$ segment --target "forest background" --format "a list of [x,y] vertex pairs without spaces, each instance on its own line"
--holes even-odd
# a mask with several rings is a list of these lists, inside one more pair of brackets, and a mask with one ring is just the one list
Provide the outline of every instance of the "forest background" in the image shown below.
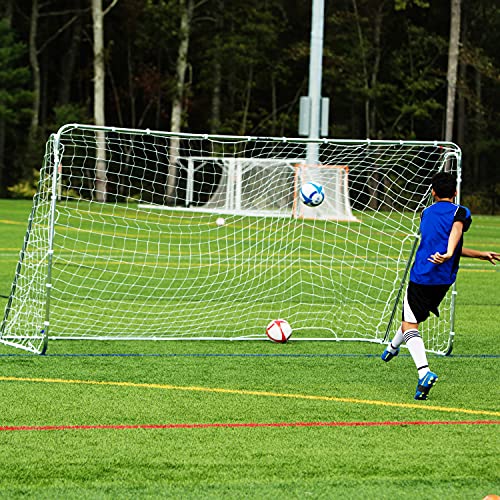
[[[298,137],[299,96],[307,95],[312,0],[0,0],[0,197],[32,197],[48,137],[65,123],[104,123],[110,126],[218,134]],[[451,9],[449,0],[325,0],[325,12],[322,96],[330,98],[329,138],[351,138],[440,140],[445,139],[448,59]],[[497,164],[500,153],[500,8],[497,0],[465,0],[461,2],[460,43],[453,140],[463,149],[463,200],[474,212],[497,213],[500,209],[500,184]],[[102,68],[104,117],[96,117],[94,79],[98,58]],[[96,20],[95,7],[99,3],[103,42],[101,51],[95,52]]]

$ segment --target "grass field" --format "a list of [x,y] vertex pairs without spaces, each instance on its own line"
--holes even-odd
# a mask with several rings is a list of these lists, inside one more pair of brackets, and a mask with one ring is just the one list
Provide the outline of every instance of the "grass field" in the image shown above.
[[[127,342],[51,341],[47,356],[38,356],[0,346],[0,498],[134,498],[163,497],[186,498],[418,498],[481,499],[488,494],[500,494],[499,453],[500,392],[498,335],[500,314],[500,266],[465,260],[459,275],[455,349],[450,357],[429,356],[431,367],[441,377],[428,402],[413,401],[417,373],[411,359],[405,352],[387,365],[379,360],[380,346],[362,343],[297,342],[280,345],[263,342]],[[8,295],[31,204],[27,202],[0,200],[0,295]],[[465,245],[481,249],[500,249],[500,218],[476,216]]]

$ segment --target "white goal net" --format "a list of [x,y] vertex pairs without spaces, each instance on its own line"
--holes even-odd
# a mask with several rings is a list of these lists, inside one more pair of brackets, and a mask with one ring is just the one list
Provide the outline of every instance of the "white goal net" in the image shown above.
[[[383,343],[389,339],[399,320],[402,294],[418,239],[419,212],[430,203],[430,177],[444,168],[459,174],[461,153],[453,143],[319,139],[317,164],[307,163],[309,140],[299,139],[208,136],[67,124],[49,139],[26,235],[0,331],[0,342],[35,352],[44,352],[48,339],[138,339],[142,340],[205,339],[266,339],[265,327],[272,319],[285,318],[293,327],[292,340],[358,340]],[[429,352],[450,353],[453,335],[454,296],[451,292],[441,307],[441,317],[424,323],[422,331]],[[315,208],[305,207],[297,198],[301,183],[311,180],[323,184],[326,195],[323,205]]]

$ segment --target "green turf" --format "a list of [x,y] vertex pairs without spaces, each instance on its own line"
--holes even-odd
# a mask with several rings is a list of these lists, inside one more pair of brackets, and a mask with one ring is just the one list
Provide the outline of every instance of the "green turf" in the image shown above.
[[[63,201],[57,204],[52,258],[48,250],[50,213],[46,195],[33,214],[29,243],[25,251],[14,297],[4,331],[11,336],[37,335],[45,328],[46,276],[50,261],[50,337],[146,337],[163,338],[177,336],[238,338],[242,336],[265,337],[264,328],[271,318],[283,317],[293,323],[294,340],[311,337],[383,339],[396,301],[399,286],[415,240],[411,227],[415,230],[418,217],[414,212],[379,213],[368,210],[357,215],[360,221],[346,222],[273,217],[227,216],[224,227],[215,225],[213,214],[192,211],[144,210],[135,204],[99,204],[86,201]],[[429,346],[434,351],[446,351],[451,327],[442,320],[438,334]],[[14,217],[12,223],[21,231],[26,223]],[[442,307],[443,317],[448,318],[449,298]]]
[[[500,420],[498,322],[500,309],[498,269],[487,263],[464,261],[459,278],[455,349],[451,357],[429,356],[431,367],[441,377],[427,402],[413,401],[417,373],[406,351],[387,365],[379,360],[380,346],[363,343],[298,342],[279,345],[263,342],[175,342],[63,341],[51,342],[47,356],[31,355],[6,346],[0,347],[0,426],[121,425],[208,423],[469,421]],[[457,424],[432,426],[232,428],[92,430],[0,431],[0,498],[336,498],[379,498],[480,499],[491,493],[500,494],[498,425]],[[0,295],[8,294],[31,203],[0,200]],[[477,216],[465,242],[470,247],[500,249],[500,218]]]

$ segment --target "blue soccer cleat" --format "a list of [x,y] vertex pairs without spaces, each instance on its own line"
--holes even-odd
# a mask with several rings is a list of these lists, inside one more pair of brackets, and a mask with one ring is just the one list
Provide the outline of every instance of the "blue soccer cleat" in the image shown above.
[[398,355],[400,350],[401,349],[397,348],[396,352],[393,353],[386,348],[383,353],[382,352],[381,358],[384,362],[388,362],[389,361]]
[[438,380],[438,376],[434,373],[429,371],[419,380],[417,385],[416,392],[414,399],[417,400],[427,400],[427,397],[430,390],[435,384]]

